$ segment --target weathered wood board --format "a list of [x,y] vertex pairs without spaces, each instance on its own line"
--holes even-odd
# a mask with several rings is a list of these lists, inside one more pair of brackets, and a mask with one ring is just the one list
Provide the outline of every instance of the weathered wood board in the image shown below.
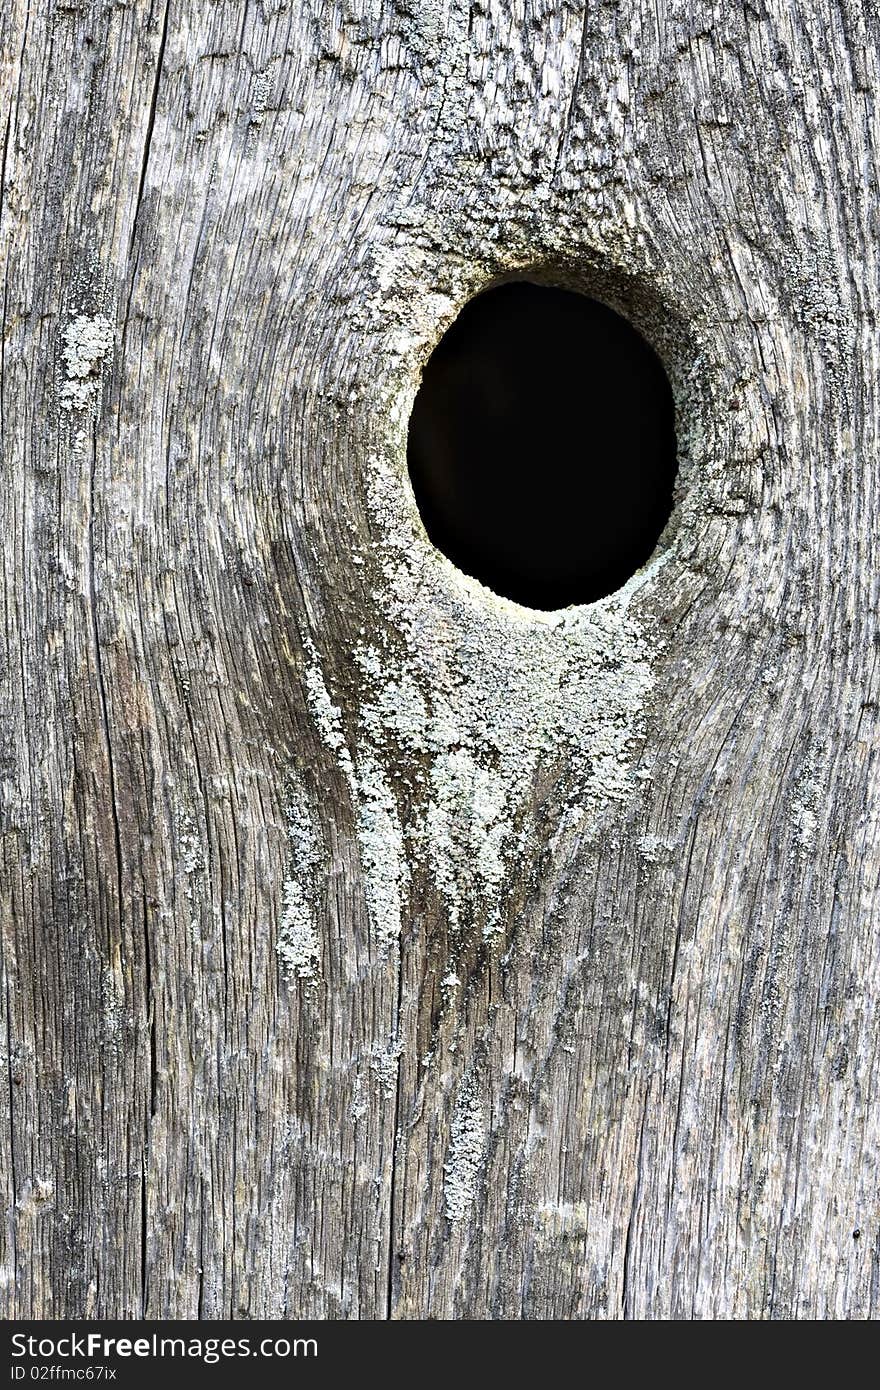
[[[7,0],[0,13],[2,566],[4,587],[0,777],[2,931],[0,1139],[2,1311],[9,1316],[421,1318],[870,1317],[880,1302],[878,619],[878,11],[858,0],[582,4],[516,0],[208,0]],[[621,593],[588,607],[540,615],[498,600],[457,572],[426,543],[405,474],[406,423],[422,364],[463,303],[484,286],[518,273],[587,290],[629,315],[661,353],[676,391],[681,466],[676,510],[653,560]]]

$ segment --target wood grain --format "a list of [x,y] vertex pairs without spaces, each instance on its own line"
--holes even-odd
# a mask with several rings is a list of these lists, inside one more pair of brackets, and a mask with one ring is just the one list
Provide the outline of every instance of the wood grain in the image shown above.
[[[878,383],[877,10],[856,0],[584,4],[528,0],[345,0],[341,3],[9,0],[0,13],[2,559],[4,590],[0,776],[2,929],[0,1306],[7,1316],[425,1318],[866,1318],[880,1305],[878,976]],[[676,390],[681,468],[676,508],[655,560],[620,596],[549,618],[504,604],[455,572],[425,541],[405,475],[406,420],[423,362],[464,302],[482,287],[517,274],[586,289],[629,315],[662,354]]]

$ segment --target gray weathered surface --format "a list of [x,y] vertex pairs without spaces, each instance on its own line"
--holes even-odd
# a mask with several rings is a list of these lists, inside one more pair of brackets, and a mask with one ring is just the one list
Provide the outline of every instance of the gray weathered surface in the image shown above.
[[[8,0],[0,15],[3,491],[2,940],[0,1138],[2,1311],[17,1315],[421,1317],[868,1316],[880,1303],[878,978],[878,267],[876,10],[855,0],[729,4],[398,0],[124,3]],[[405,481],[405,421],[422,362],[465,298],[497,277],[523,270],[586,287],[632,315],[663,353],[679,395],[680,501],[658,556],[623,596],[548,619],[502,603],[454,573],[424,542]]]

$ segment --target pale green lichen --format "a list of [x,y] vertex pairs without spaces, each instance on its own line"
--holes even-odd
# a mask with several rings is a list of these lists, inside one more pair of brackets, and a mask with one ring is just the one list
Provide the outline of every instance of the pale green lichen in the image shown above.
[[[359,571],[373,576],[372,610],[355,657],[361,675],[345,720],[352,751],[342,753],[341,728],[333,702],[312,701],[338,756],[349,757],[374,923],[382,912],[397,926],[409,880],[419,873],[435,884],[454,937],[474,930],[490,941],[508,925],[506,894],[534,837],[534,793],[543,772],[553,800],[544,802],[540,845],[555,852],[561,834],[593,834],[613,805],[640,796],[646,774],[634,766],[651,698],[661,634],[651,623],[642,590],[651,593],[685,526],[699,527],[707,500],[729,487],[725,439],[717,424],[709,356],[695,352],[696,340],[647,288],[643,297],[630,294],[636,274],[653,285],[649,253],[633,221],[591,225],[587,247],[583,227],[569,219],[549,185],[532,199],[554,203],[554,218],[541,217],[542,249],[535,245],[536,222],[502,206],[507,195],[499,188],[495,213],[472,222],[463,220],[459,244],[444,209],[406,202],[394,243],[378,247],[372,264],[375,292],[355,310],[362,331],[381,337],[383,372],[369,383],[370,419],[364,477],[373,525],[372,554],[354,556]],[[535,266],[556,266],[549,279],[613,300],[620,289],[637,327],[657,335],[680,405],[680,503],[653,559],[617,592],[599,602],[550,613],[536,612],[499,597],[459,571],[428,542],[406,473],[407,423],[425,360],[463,305],[482,288]],[[352,404],[368,392],[357,380],[347,390]]]
[[71,320],[64,329],[62,355],[64,367],[64,376],[59,395],[60,407],[66,411],[82,411],[96,404],[100,390],[102,367],[111,354],[113,339],[113,327],[109,319],[101,313],[93,316],[80,315]]
[[804,759],[798,774],[790,806],[793,837],[799,859],[806,862],[814,852],[820,823],[820,815],[825,795],[820,775],[821,759],[821,749],[817,747],[812,749]]
[[381,1093],[384,1099],[389,1100],[394,1096],[397,1086],[399,1070],[399,1061],[403,1051],[402,1044],[396,1040],[392,1040],[387,1046],[374,1048],[371,1054],[369,1064],[370,1070],[378,1081]]
[[286,807],[286,833],[290,846],[289,869],[282,886],[282,903],[275,949],[282,973],[287,980],[311,980],[316,976],[320,953],[320,947],[317,925],[317,882],[322,858],[320,841],[309,814],[304,796],[292,789]]
[[311,905],[298,878],[289,877],[284,880],[282,891],[282,907],[276,949],[282,972],[288,980],[313,978],[315,974],[315,963],[318,953],[318,945]]
[[395,642],[383,651],[374,639],[356,653],[365,686],[360,708],[358,761],[368,753],[375,775],[404,757],[418,792],[406,836],[407,849],[427,867],[442,897],[453,929],[477,920],[486,937],[498,930],[518,819],[522,816],[538,765],[564,759],[570,803],[588,817],[633,791],[629,752],[641,731],[642,710],[651,685],[652,642],[631,610],[630,601],[647,574],[639,574],[613,598],[589,606],[544,615],[502,600],[457,571],[433,549],[407,511],[407,488],[391,458],[373,458],[371,503],[386,539],[382,591],[377,595]]
[[356,783],[358,839],[364,873],[364,885],[370,919],[377,942],[383,947],[389,947],[400,935],[408,870],[396,801],[379,766],[367,751],[358,757],[358,774]]
[[364,887],[370,921],[376,942],[387,949],[400,935],[405,888],[408,871],[396,801],[383,770],[368,747],[359,751],[356,766],[345,739],[340,708],[332,700],[326,686],[314,645],[306,638],[305,645],[309,660],[305,676],[306,696],[321,739],[333,753],[348,783],[356,811],[356,826],[364,877]]
[[491,930],[497,923],[499,897],[505,876],[504,849],[512,828],[507,817],[507,789],[503,780],[489,768],[482,766],[464,749],[458,748],[440,753],[432,762],[430,778],[431,795],[424,818],[425,837],[435,881],[447,903],[450,925],[459,927],[463,900],[474,895],[487,904],[487,918],[484,930]]
[[651,834],[644,834],[637,840],[637,847],[640,857],[645,864],[652,865],[668,859],[670,855],[676,852],[677,847],[674,841]]
[[176,811],[177,864],[182,872],[182,888],[189,916],[189,928],[193,941],[198,940],[200,935],[200,918],[205,892],[206,851],[204,843],[188,810],[180,805]]
[[305,673],[306,696],[318,733],[325,745],[333,751],[343,772],[351,782],[353,776],[353,766],[342,728],[340,708],[332,701],[326,686],[316,650],[310,639],[306,636],[304,643],[309,660]]
[[444,1166],[444,1194],[445,1214],[450,1221],[457,1222],[467,1217],[476,1198],[479,1176],[483,1161],[486,1137],[485,1132],[486,1124],[483,1104],[472,1080],[466,1077],[459,1090],[452,1115],[448,1156]]

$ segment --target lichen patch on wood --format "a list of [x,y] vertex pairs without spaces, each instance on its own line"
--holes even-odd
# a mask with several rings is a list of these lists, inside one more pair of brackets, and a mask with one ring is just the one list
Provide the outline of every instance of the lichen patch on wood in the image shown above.
[[66,411],[82,411],[94,406],[99,396],[102,369],[110,358],[113,342],[113,326],[103,313],[92,316],[80,314],[67,323],[63,331],[63,379],[59,394],[61,408]]
[[450,1132],[449,1154],[444,1166],[444,1189],[445,1213],[450,1222],[460,1222],[467,1218],[475,1201],[486,1142],[486,1121],[483,1103],[473,1079],[467,1077],[460,1087],[453,1111]]
[[630,601],[646,578],[642,572],[611,600],[547,615],[517,607],[455,571],[414,526],[403,477],[388,461],[373,460],[372,504],[386,544],[377,601],[392,638],[384,650],[373,641],[356,652],[364,682],[359,714],[360,735],[372,761],[391,770],[403,754],[413,780],[414,811],[407,829],[407,853],[427,867],[441,894],[454,930],[466,920],[489,936],[498,930],[506,883],[537,770],[563,768],[568,804],[588,824],[608,806],[639,789],[632,777],[631,755],[641,733],[643,709],[652,684],[651,662],[660,642],[634,614]]
[[304,794],[299,788],[291,788],[287,809],[286,833],[290,848],[289,869],[282,886],[282,900],[275,948],[282,971],[288,980],[312,980],[319,970],[320,944],[318,928],[323,856],[321,843],[316,833]]

